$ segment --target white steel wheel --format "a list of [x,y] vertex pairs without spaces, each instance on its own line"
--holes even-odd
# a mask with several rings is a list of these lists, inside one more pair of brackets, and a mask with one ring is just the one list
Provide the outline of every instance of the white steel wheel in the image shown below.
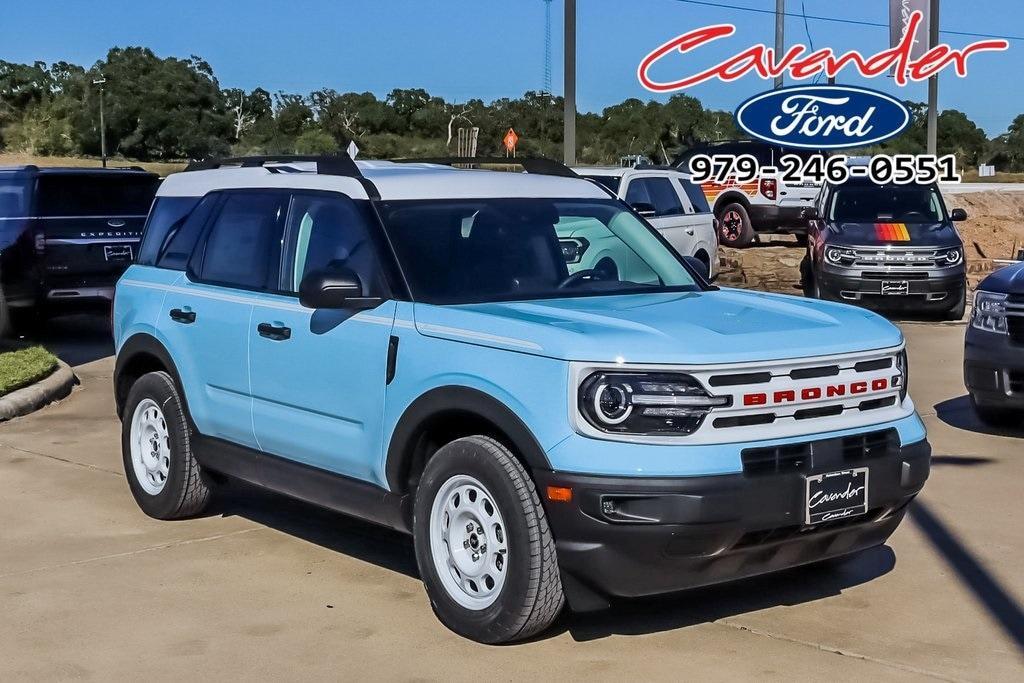
[[130,432],[130,451],[134,474],[138,483],[146,493],[156,496],[163,490],[169,474],[171,453],[169,430],[162,410],[153,399],[145,398],[137,405],[132,416]]
[[441,486],[434,498],[429,521],[429,537],[431,554],[437,574],[448,596],[461,606],[470,610],[482,610],[492,605],[499,597],[508,571],[508,547],[505,523],[491,493],[476,478],[459,474],[451,477]]

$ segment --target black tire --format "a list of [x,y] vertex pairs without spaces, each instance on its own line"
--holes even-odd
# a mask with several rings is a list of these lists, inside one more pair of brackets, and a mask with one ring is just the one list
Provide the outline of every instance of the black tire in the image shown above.
[[958,321],[962,320],[966,312],[966,291],[962,291],[959,300],[949,309],[944,313],[944,319],[948,321]]
[[973,409],[976,414],[983,423],[989,426],[999,428],[1003,428],[1019,426],[1022,421],[1022,417],[1021,413],[1008,409],[979,402],[973,394],[970,398]]
[[[509,450],[496,440],[483,436],[470,436],[453,441],[442,447],[428,462],[415,494],[413,528],[417,564],[433,608],[440,621],[453,631],[467,638],[483,643],[493,644],[525,639],[548,628],[561,612],[564,600],[553,537],[534,484],[522,466]],[[471,609],[460,604],[450,595],[438,573],[431,548],[430,521],[435,498],[450,479],[460,475],[472,477],[487,489],[504,522],[508,558],[504,583],[493,603],[481,609]]]
[[719,213],[719,241],[722,246],[741,248],[748,246],[753,242],[756,236],[746,207],[739,203],[731,203],[724,206]]
[[[171,377],[166,372],[152,372],[144,375],[133,384],[128,394],[122,418],[122,452],[125,474],[135,500],[144,513],[153,518],[167,520],[189,517],[200,514],[212,500],[212,484],[195,458],[192,448],[191,433],[183,402]],[[169,456],[168,470],[161,490],[155,494],[147,491],[136,473],[131,450],[132,424],[137,408],[148,399],[159,407],[166,427]]]
[[806,253],[800,264],[801,282],[801,286],[803,293],[806,298],[814,298],[815,290],[814,283],[815,279],[809,253]]

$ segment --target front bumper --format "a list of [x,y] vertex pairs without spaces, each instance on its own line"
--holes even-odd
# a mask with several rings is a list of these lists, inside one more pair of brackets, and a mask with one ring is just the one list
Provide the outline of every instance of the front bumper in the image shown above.
[[[943,271],[932,271],[908,273],[902,272],[838,270],[826,267],[817,273],[818,284],[821,291],[836,300],[854,303],[863,303],[885,308],[905,308],[937,310],[946,310],[955,307],[966,294],[966,273],[961,267]],[[883,294],[883,282],[904,282],[908,283],[908,293],[904,295]]]
[[[810,456],[796,465],[780,461],[774,472],[752,469],[739,474],[680,478],[599,477],[546,471],[534,473],[543,496],[549,486],[572,487],[572,502],[547,502],[545,506],[555,540],[567,594],[574,609],[600,608],[603,596],[634,597],[666,593],[775,571],[846,554],[883,543],[899,524],[908,504],[921,489],[929,474],[931,448],[926,440],[901,447],[894,431],[887,447],[874,450],[852,463],[843,437],[810,442]],[[804,525],[805,475],[851,468],[869,468],[868,514],[859,517],[808,527]]]
[[1024,343],[1016,343],[1007,335],[995,334],[968,326],[965,347],[964,375],[966,387],[978,403],[988,406],[1024,409]]

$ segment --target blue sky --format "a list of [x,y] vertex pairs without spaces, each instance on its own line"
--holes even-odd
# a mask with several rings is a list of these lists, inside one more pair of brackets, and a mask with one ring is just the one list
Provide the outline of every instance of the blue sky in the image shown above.
[[[223,86],[306,92],[323,87],[383,94],[396,87],[421,87],[450,99],[513,97],[543,87],[544,0],[237,0],[177,0],[172,3],[141,0],[7,0],[0,29],[0,58],[10,61],[65,60],[91,66],[110,46],[145,45],[163,56],[197,54],[211,63]],[[713,63],[755,42],[773,43],[774,29],[771,16],[694,5],[674,0],[579,0],[579,100],[581,109],[595,111],[629,97],[652,98],[635,80],[636,64],[653,48],[676,35],[710,23],[733,22],[739,34],[692,57],[694,69]],[[940,107],[961,109],[991,134],[1002,133],[1017,114],[1024,113],[1024,88],[1019,87],[1024,64],[1024,45],[1012,42],[1009,52],[972,57],[967,80],[944,72],[940,87]],[[1023,0],[942,0],[942,28],[1024,36]],[[811,20],[809,26],[814,45],[871,52],[887,47],[887,30]],[[807,13],[886,23],[887,0],[803,0]],[[687,91],[712,107],[732,110],[744,99],[771,86],[753,76],[731,84],[711,83]],[[867,82],[854,76],[839,81],[859,83],[923,101],[927,95],[923,83],[898,90],[887,77]],[[561,92],[561,0],[554,0],[554,92]],[[787,43],[808,41],[802,18],[787,19]],[[727,4],[773,10],[775,0],[719,0]],[[944,35],[943,40],[959,47],[971,38]],[[801,12],[801,0],[787,0],[787,12]]]

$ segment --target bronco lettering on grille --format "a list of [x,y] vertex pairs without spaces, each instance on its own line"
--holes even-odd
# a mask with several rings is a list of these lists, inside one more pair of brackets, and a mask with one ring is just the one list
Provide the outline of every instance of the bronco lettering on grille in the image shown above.
[[859,395],[871,392],[882,392],[890,388],[890,381],[884,377],[869,381],[859,381],[846,384],[834,384],[815,387],[807,387],[800,390],[780,390],[772,393],[760,392],[745,394],[742,402],[744,406],[751,407],[785,404],[819,400],[824,396],[828,398],[841,397],[847,395]]

